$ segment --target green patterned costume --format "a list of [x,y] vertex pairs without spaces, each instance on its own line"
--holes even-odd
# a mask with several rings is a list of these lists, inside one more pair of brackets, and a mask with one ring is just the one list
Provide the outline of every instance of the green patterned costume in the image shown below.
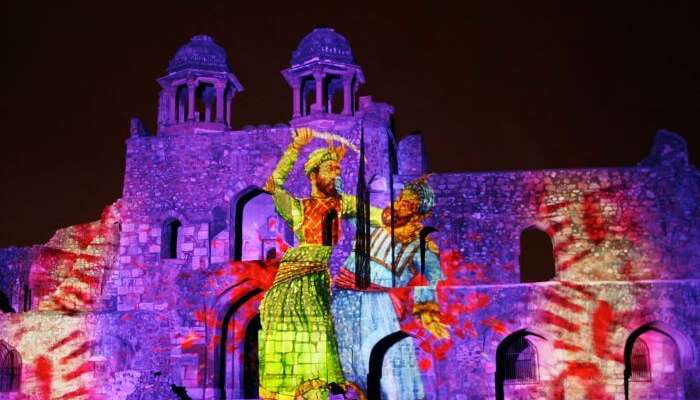
[[[304,393],[307,399],[327,399],[326,384],[333,382],[340,384],[345,382],[340,363],[330,308],[330,280],[328,265],[333,245],[338,241],[339,219],[353,217],[355,213],[355,197],[347,195],[335,197],[296,199],[282,187],[298,156],[298,150],[291,145],[283,155],[265,188],[272,193],[277,211],[293,229],[299,242],[298,247],[290,248],[284,255],[274,282],[265,295],[260,307],[262,329],[260,333],[260,394],[263,399],[293,399],[295,394]],[[379,211],[373,210],[373,221],[379,221]]]

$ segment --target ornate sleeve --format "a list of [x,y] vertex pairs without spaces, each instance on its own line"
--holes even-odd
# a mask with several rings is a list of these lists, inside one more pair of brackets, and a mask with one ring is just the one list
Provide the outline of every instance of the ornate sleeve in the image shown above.
[[300,201],[292,196],[283,186],[287,179],[298,157],[298,151],[294,146],[290,145],[285,151],[265,184],[264,189],[272,194],[276,209],[282,218],[296,231],[297,229],[295,222],[301,223],[301,206]]
[[299,156],[299,152],[293,145],[289,145],[279,160],[275,168],[266,181],[264,189],[269,192],[274,193],[274,189],[282,188]]

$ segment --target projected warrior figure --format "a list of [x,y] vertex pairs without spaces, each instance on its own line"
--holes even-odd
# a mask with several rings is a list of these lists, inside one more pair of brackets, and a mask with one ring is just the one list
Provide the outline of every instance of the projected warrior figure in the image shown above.
[[[413,312],[426,330],[439,339],[449,338],[447,326],[440,322],[438,305],[435,293],[435,286],[442,277],[437,246],[431,241],[427,242],[424,258],[423,272],[425,280],[413,289],[414,306],[412,310],[400,311],[405,304],[396,304],[398,299],[389,292],[393,283],[398,287],[406,287],[413,283],[421,272],[420,232],[423,227],[421,221],[428,216],[435,204],[433,191],[424,178],[405,184],[394,204],[394,238],[395,282],[392,283],[391,236],[391,207],[386,207],[382,214],[383,226],[370,228],[370,285],[365,289],[357,289],[355,272],[356,262],[354,253],[348,257],[335,282],[337,290],[334,294],[332,306],[343,370],[348,379],[364,382],[368,372],[371,351],[377,342],[388,335],[401,330],[399,323],[401,312]],[[419,373],[413,339],[409,337],[398,342],[389,349],[384,358],[381,379],[382,399],[401,400],[416,400],[426,398]]]
[[[310,142],[317,133],[307,128],[300,128],[265,185],[265,189],[272,194],[277,211],[292,228],[299,242],[299,246],[289,249],[284,255],[273,284],[266,293],[260,307],[262,329],[260,333],[260,396],[264,399],[327,399],[329,388],[349,386],[342,373],[330,309],[330,280],[328,265],[333,245],[337,244],[340,218],[354,217],[356,205],[356,197],[339,193],[340,164],[345,152],[344,146],[334,147],[329,143],[327,148],[313,150],[304,166],[304,171],[311,184],[311,197],[302,199],[295,198],[282,187],[299,156],[299,150]],[[381,218],[378,209],[371,218],[379,225]]]

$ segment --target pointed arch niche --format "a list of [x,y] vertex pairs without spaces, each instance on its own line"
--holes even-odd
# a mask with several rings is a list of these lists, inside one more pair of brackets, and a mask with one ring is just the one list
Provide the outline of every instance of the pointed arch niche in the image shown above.
[[542,335],[529,329],[522,329],[514,332],[502,340],[496,349],[496,365],[495,380],[496,400],[528,398],[537,393],[540,388],[545,386],[545,382],[549,381],[558,361],[555,357],[555,352],[550,342]]
[[231,202],[230,247],[231,259],[236,261],[257,260],[264,260],[277,257],[277,239],[281,238],[291,244],[293,243],[293,235],[287,225],[278,214],[275,208],[272,196],[258,187],[252,186],[240,192]]
[[[219,297],[220,304],[214,306],[218,311],[218,324],[217,328],[218,342],[214,354],[214,379],[218,400],[242,398],[258,398],[258,385],[257,378],[259,370],[259,360],[257,356],[258,342],[258,334],[261,328],[259,314],[249,316],[245,309],[257,309],[262,296],[262,290],[249,286],[242,282],[224,291]],[[241,284],[248,289],[241,291],[242,295],[231,299],[232,290],[240,289]]]
[[648,398],[685,399],[684,382],[685,370],[693,368],[695,361],[695,350],[693,344],[686,336],[674,329],[662,323],[653,322],[642,326],[631,333],[625,344],[624,355],[625,368],[624,373],[625,399],[631,399]]

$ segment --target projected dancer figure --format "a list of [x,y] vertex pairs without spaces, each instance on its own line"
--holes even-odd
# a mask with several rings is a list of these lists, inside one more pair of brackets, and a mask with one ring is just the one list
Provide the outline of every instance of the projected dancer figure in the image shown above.
[[[383,226],[370,228],[370,285],[365,289],[356,288],[355,265],[355,253],[349,256],[335,281],[336,292],[333,297],[332,308],[343,369],[346,378],[364,383],[368,372],[371,351],[379,340],[401,329],[399,323],[403,312],[413,312],[426,330],[439,339],[449,338],[447,326],[441,323],[439,317],[439,308],[435,295],[435,286],[442,277],[437,247],[431,242],[427,243],[424,260],[424,278],[428,281],[413,289],[414,306],[412,310],[401,311],[405,304],[396,304],[398,299],[390,291],[392,286],[391,233],[391,210],[388,206],[382,213]],[[421,271],[420,231],[423,227],[421,221],[428,216],[434,205],[434,192],[425,179],[421,178],[405,185],[394,204],[395,213],[394,230],[395,240],[394,251],[396,287],[406,287],[413,284]],[[389,349],[384,358],[381,379],[382,399],[401,400],[425,399],[425,395],[418,369],[413,339],[409,337],[398,342]]]
[[[264,399],[326,399],[330,388],[353,386],[343,378],[330,309],[330,280],[328,265],[333,245],[337,244],[340,218],[351,218],[355,215],[356,197],[339,193],[340,165],[346,147],[333,147],[329,142],[328,147],[313,151],[304,165],[304,171],[311,184],[311,197],[302,199],[294,198],[283,186],[299,155],[299,150],[310,142],[317,133],[307,128],[300,128],[265,185],[265,189],[272,194],[277,211],[292,228],[299,242],[298,246],[288,250],[283,257],[273,284],[266,293],[260,307],[262,329],[260,333],[260,396]],[[376,224],[381,223],[380,211],[371,213]]]

